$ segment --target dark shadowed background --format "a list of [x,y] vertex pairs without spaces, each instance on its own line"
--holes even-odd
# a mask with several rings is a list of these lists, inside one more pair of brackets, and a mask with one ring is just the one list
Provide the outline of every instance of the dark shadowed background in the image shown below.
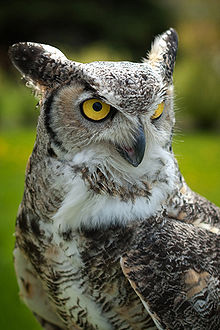
[[12,1],[8,0],[0,4],[0,168],[0,181],[1,185],[0,196],[0,281],[2,297],[0,301],[0,330],[40,329],[31,314],[19,300],[12,260],[14,222],[18,205],[22,197],[25,164],[33,146],[38,111],[36,107],[37,101],[33,96],[9,61],[7,51],[11,44],[21,41],[33,41],[52,45],[59,48],[70,58],[77,61],[86,62],[97,60],[123,60],[138,61],[145,56],[150,48],[153,37],[171,27],[175,28],[179,35],[179,48],[174,76],[175,90],[175,103],[177,122],[174,148],[182,170],[190,186],[219,205],[220,169],[220,0],[166,0],[143,0],[121,1],[117,0],[99,1],[91,0],[61,1]]

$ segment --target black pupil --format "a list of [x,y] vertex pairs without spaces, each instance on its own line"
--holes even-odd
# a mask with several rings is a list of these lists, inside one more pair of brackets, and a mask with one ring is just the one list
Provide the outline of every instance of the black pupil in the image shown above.
[[102,104],[99,102],[95,102],[93,105],[93,110],[97,111],[97,112],[101,110],[102,108]]

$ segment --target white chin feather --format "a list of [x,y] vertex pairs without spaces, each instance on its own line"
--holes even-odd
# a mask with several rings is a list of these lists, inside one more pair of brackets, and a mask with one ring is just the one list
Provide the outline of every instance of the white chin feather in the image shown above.
[[[144,158],[143,164],[138,170],[130,166],[131,172],[126,173],[127,179],[129,174],[134,183],[134,173],[140,174],[139,179],[145,173],[147,178],[151,178],[152,181],[148,183],[153,187],[150,191],[151,195],[148,197],[138,197],[134,200],[123,201],[118,197],[113,197],[107,194],[97,194],[87,186],[80,176],[76,175],[74,179],[70,178],[68,184],[69,190],[60,208],[53,217],[55,224],[59,230],[76,229],[82,226],[88,228],[94,228],[116,224],[126,225],[128,222],[141,219],[146,219],[158,212],[164,205],[168,197],[175,187],[175,167],[172,155],[160,148],[155,148],[152,157],[148,159]],[[82,153],[75,160],[82,162]],[[86,162],[91,165],[90,169],[94,168],[93,162]],[[121,178],[114,178],[118,183]],[[157,177],[158,182],[155,181]]]

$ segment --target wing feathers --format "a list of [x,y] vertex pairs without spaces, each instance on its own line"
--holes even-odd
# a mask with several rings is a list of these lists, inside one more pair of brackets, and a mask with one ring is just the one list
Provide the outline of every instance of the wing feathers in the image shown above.
[[138,228],[135,237],[135,241],[130,250],[121,258],[121,266],[124,274],[128,279],[131,285],[142,301],[145,307],[159,329],[205,329],[216,330],[220,328],[220,236],[208,231],[172,219],[152,218],[147,222],[142,222]]

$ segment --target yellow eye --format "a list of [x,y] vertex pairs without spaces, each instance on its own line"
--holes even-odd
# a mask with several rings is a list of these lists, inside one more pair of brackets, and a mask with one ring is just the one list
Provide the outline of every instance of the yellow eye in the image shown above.
[[163,102],[159,104],[153,116],[151,116],[151,119],[156,119],[160,117],[164,109],[164,102]]
[[100,121],[104,119],[109,115],[111,108],[111,106],[105,103],[98,99],[94,99],[89,99],[83,102],[82,107],[81,105],[82,113],[87,119],[94,121]]

